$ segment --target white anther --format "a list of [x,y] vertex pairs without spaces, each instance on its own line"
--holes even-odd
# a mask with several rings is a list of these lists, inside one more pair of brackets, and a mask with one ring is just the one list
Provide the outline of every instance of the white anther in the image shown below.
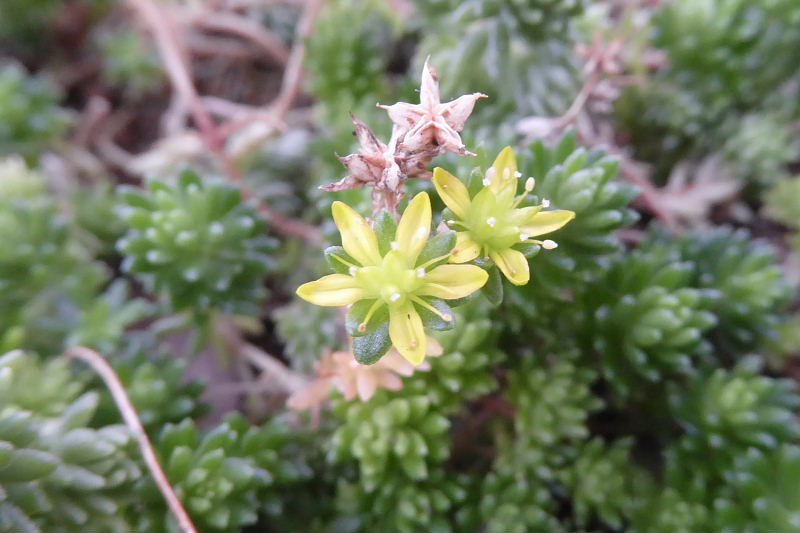
[[447,220],[447,225],[451,225],[449,226],[455,225],[456,221],[454,220]]
[[530,237],[528,234],[524,233],[520,233],[519,237],[520,241],[525,241]]
[[558,245],[555,241],[547,239],[542,242],[542,247],[547,250],[551,250],[556,248],[559,246]]
[[393,293],[390,297],[390,301],[393,302],[394,302],[398,301],[401,297],[402,296],[398,293]]
[[397,242],[396,241],[392,241],[390,244],[392,250],[398,250],[399,248],[399,246]]
[[535,180],[533,177],[529,177],[526,181],[525,185],[525,189],[528,193],[529,192],[533,190],[535,186]]
[[217,222],[213,222],[209,227],[209,230],[211,234],[216,235],[221,235],[224,231],[224,227],[221,223]]
[[420,278],[424,278],[425,276],[425,269],[423,268],[418,268],[416,272],[417,277]]
[[355,276],[358,270],[357,268],[358,267],[352,266],[348,269],[350,276]]
[[419,237],[423,237],[427,236],[428,232],[426,228],[424,227],[420,227],[417,233]]
[[543,199],[541,203],[543,208],[547,208],[550,207],[550,200],[548,199]]
[[522,173],[518,171],[516,171],[515,174],[515,178],[520,178],[522,175]]
[[494,217],[489,217],[486,222],[490,227],[495,227],[496,222],[496,218]]

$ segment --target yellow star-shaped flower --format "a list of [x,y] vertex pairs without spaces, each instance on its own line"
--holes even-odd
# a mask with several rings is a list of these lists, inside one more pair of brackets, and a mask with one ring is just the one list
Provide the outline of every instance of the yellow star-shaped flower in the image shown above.
[[476,265],[442,264],[450,254],[421,261],[417,261],[429,240],[432,219],[430,201],[427,193],[419,193],[412,199],[402,216],[388,251],[382,255],[376,234],[364,218],[343,202],[334,202],[332,209],[334,221],[340,230],[345,257],[334,255],[334,259],[347,266],[348,274],[336,273],[302,285],[297,291],[298,296],[311,303],[323,306],[346,306],[365,300],[369,302],[367,313],[357,330],[366,331],[370,321],[377,313],[387,310],[389,319],[388,330],[391,343],[403,357],[415,365],[421,364],[425,356],[427,343],[420,311],[432,312],[445,322],[452,322],[452,315],[441,313],[431,302],[435,299],[461,299],[478,290],[487,282],[488,273]]
[[532,177],[526,181],[523,194],[515,199],[519,174],[513,150],[508,146],[498,156],[493,165],[486,173],[482,188],[472,199],[466,186],[454,176],[441,168],[435,168],[433,179],[437,192],[457,219],[447,221],[448,225],[458,227],[456,247],[450,261],[454,263],[466,263],[480,256],[491,259],[509,280],[516,285],[525,285],[530,278],[528,261],[521,251],[513,247],[523,244],[537,244],[546,249],[556,248],[556,243],[550,240],[540,241],[533,238],[558,230],[574,218],[575,213],[567,210],[542,210],[550,205],[546,201],[536,206],[518,207],[533,189],[535,183]]

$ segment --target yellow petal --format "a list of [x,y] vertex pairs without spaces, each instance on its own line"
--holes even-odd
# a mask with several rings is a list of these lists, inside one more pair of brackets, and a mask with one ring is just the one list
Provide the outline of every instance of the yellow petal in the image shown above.
[[478,257],[480,250],[480,245],[473,241],[468,232],[458,232],[456,235],[456,243],[454,248],[454,252],[448,260],[453,263],[463,263],[468,262]]
[[365,297],[365,292],[357,283],[353,277],[342,274],[332,274],[323,277],[318,280],[301,285],[296,292],[301,298],[315,305],[335,307],[349,305]]
[[411,302],[399,307],[390,307],[390,323],[389,330],[392,343],[399,353],[415,366],[423,362],[426,350],[426,338],[421,318]]
[[501,252],[490,251],[490,257],[500,269],[509,281],[516,285],[524,285],[528,283],[530,276],[528,261],[522,253],[511,248],[507,248]]
[[431,296],[444,299],[456,299],[465,297],[480,289],[486,282],[488,278],[488,273],[476,265],[467,265],[447,264],[435,268],[426,274],[425,283],[416,293],[421,296]]
[[454,176],[442,168],[438,167],[434,169],[433,180],[437,192],[447,207],[460,219],[464,219],[469,208],[470,202],[469,192],[464,184]]
[[372,229],[364,218],[343,202],[333,202],[332,209],[333,218],[342,236],[342,245],[347,253],[363,266],[375,265],[380,264],[381,258],[376,237]]
[[426,192],[421,192],[410,201],[403,214],[397,228],[396,235],[397,250],[401,252],[410,265],[414,265],[419,254],[425,246],[429,239],[432,215],[429,197]]
[[552,211],[545,211],[536,213],[530,220],[521,227],[521,231],[531,237],[542,235],[559,229],[576,217],[574,212],[566,210],[554,210]]
[[492,166],[494,172],[491,178],[490,188],[495,194],[499,194],[502,190],[512,183],[515,185],[514,189],[516,192],[516,178],[517,167],[515,155],[513,149],[509,146],[502,150],[495,160]]

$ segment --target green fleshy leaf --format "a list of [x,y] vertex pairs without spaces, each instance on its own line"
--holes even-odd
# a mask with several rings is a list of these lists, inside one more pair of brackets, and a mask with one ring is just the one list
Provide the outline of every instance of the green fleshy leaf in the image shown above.
[[450,315],[451,319],[448,323],[439,316],[431,311],[419,305],[415,306],[421,317],[424,327],[427,329],[442,331],[452,329],[455,324],[455,315],[449,305],[443,300],[436,298],[424,298],[424,300],[443,315]]
[[456,239],[456,233],[451,231],[438,234],[429,240],[417,259],[417,266],[436,258],[445,256],[441,261],[431,265],[426,269],[429,270],[439,264],[447,261],[448,255],[455,245]]
[[391,250],[391,242],[395,239],[397,227],[397,223],[394,217],[386,210],[384,209],[379,212],[375,218],[374,226],[374,230],[377,237],[380,254],[383,256]]
[[193,170],[188,168],[183,170],[180,174],[179,179],[180,184],[182,188],[186,188],[190,185],[200,185],[201,181],[197,173]]
[[376,300],[373,299],[359,301],[352,305],[347,314],[346,323],[347,333],[353,337],[361,337],[369,334],[385,324],[389,319],[388,306],[382,305],[373,315],[370,319],[366,330],[363,332],[358,331],[358,326],[363,323],[369,310]]
[[470,174],[466,181],[466,186],[469,192],[470,197],[473,197],[484,187],[483,182],[485,175],[483,171],[479,168],[475,167]]
[[524,243],[519,245],[514,248],[519,251],[528,259],[533,258],[541,250],[541,246],[537,244],[529,243]]
[[488,270],[489,277],[486,283],[482,289],[483,293],[492,305],[496,306],[503,302],[503,286],[502,277],[498,268],[494,267]]
[[350,257],[341,246],[333,246],[326,248],[324,252],[325,258],[329,265],[335,273],[349,275],[349,266],[332,256],[336,256],[349,263],[356,264],[355,260]]
[[371,333],[353,339],[353,353],[355,358],[359,363],[367,365],[376,363],[388,351],[392,344],[389,334],[389,324],[388,321]]

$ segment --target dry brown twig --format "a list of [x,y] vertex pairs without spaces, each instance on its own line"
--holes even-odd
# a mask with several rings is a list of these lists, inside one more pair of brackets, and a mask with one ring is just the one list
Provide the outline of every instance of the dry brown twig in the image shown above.
[[[225,138],[206,107],[191,78],[187,55],[180,37],[179,25],[174,19],[175,13],[160,6],[153,0],[127,0],[153,34],[169,78],[181,102],[173,103],[173,107],[180,112],[184,104],[190,112],[204,145],[215,155],[228,178],[239,186],[245,198],[257,201],[259,211],[277,230],[285,235],[299,237],[314,243],[319,243],[321,238],[317,229],[300,221],[288,218],[275,210],[258,198],[245,183],[235,163],[225,150]],[[299,91],[303,61],[305,54],[305,40],[309,35],[315,19],[324,0],[307,0],[297,31],[299,37],[287,59],[281,92],[268,109],[273,124],[280,123],[292,105]]]
[[197,530],[173,489],[157,458],[154,450],[135,409],[130,400],[118,376],[102,355],[95,351],[85,347],[73,347],[66,351],[62,356],[68,359],[78,359],[89,365],[101,378],[108,388],[120,412],[125,423],[130,430],[137,442],[145,462],[168,505],[170,510],[176,518],[181,529],[185,533],[197,533]]
[[599,33],[590,46],[579,46],[578,52],[585,60],[583,69],[585,80],[581,89],[566,112],[561,117],[529,117],[518,121],[517,129],[526,136],[522,144],[530,144],[534,138],[555,138],[564,133],[568,128],[573,127],[578,138],[588,146],[602,146],[619,158],[621,176],[639,188],[641,201],[650,212],[660,219],[669,230],[674,231],[678,229],[678,218],[663,205],[661,191],[655,187],[649,177],[649,168],[644,164],[633,159],[628,150],[618,145],[614,137],[614,133],[602,116],[594,116],[588,108],[593,101],[599,109],[610,110],[621,93],[621,88],[636,82],[632,77],[624,75],[623,58],[627,37],[623,35],[606,42]]
[[270,32],[260,25],[255,23],[248,18],[230,13],[215,12],[188,16],[189,22],[193,26],[236,35],[251,41],[256,44],[272,59],[281,65],[285,65],[289,57],[289,52],[281,42]]

